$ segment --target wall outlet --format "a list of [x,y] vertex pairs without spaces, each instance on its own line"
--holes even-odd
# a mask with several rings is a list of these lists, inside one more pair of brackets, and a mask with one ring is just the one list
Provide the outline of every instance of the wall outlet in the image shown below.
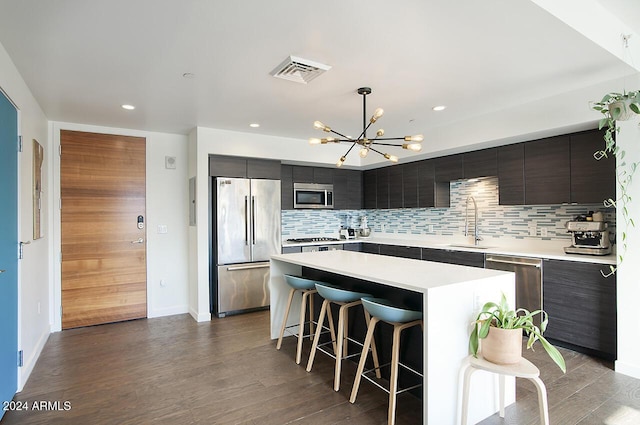
[[543,237],[547,237],[548,232],[546,227],[542,227],[540,230],[541,236]]
[[157,233],[160,234],[164,234],[168,233],[168,229],[167,225],[158,225],[157,228]]
[[529,236],[536,236],[537,234],[537,230],[536,226],[529,226]]

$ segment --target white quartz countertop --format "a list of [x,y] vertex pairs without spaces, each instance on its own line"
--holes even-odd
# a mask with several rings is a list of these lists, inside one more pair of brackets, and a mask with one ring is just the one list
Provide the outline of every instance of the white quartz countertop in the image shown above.
[[615,252],[604,256],[577,254],[566,254],[562,247],[570,245],[570,242],[556,241],[539,241],[517,240],[504,238],[487,240],[480,243],[479,248],[459,239],[446,237],[410,238],[385,234],[384,236],[374,235],[370,237],[345,240],[302,243],[288,242],[283,242],[282,247],[360,243],[367,243],[408,246],[459,251],[479,252],[488,254],[561,260],[610,265],[616,265],[616,257]]
[[505,275],[512,272],[507,272],[455,265],[357,252],[339,250],[308,253],[297,253],[272,255],[272,259],[343,275],[417,292],[425,292],[429,289],[437,287]]

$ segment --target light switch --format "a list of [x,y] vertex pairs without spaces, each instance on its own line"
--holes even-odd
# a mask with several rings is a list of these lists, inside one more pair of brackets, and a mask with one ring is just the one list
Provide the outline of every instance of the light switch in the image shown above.
[[168,233],[168,229],[167,225],[158,225],[157,228],[157,233],[160,234],[164,234]]

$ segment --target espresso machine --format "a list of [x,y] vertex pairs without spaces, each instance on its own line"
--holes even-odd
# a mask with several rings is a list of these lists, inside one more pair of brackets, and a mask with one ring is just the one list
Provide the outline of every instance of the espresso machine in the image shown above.
[[609,237],[609,231],[607,228],[607,223],[602,221],[567,221],[565,226],[568,232],[572,234],[572,246],[564,248],[565,253],[597,255],[606,255],[611,253],[611,245]]

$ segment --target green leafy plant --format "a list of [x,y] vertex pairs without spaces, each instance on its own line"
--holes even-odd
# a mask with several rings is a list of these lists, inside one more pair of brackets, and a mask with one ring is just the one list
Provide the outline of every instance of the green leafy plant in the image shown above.
[[[474,326],[469,339],[469,348],[474,357],[477,357],[479,345],[479,339],[487,337],[491,326],[504,329],[522,329],[528,337],[527,345],[527,349],[532,349],[534,343],[539,340],[543,347],[551,358],[560,368],[564,372],[566,372],[566,367],[564,359],[559,351],[544,338],[543,334],[548,324],[548,316],[546,312],[542,310],[537,310],[530,312],[522,307],[516,310],[509,309],[505,294],[503,293],[499,304],[492,302],[485,303],[474,322]],[[535,325],[533,318],[539,314],[541,315],[542,319],[540,326]]]
[[[618,243],[623,247],[618,253],[619,262],[622,262],[627,249],[627,231],[629,226],[636,227],[633,219],[628,212],[627,206],[632,199],[628,192],[628,187],[638,166],[637,161],[627,165],[625,158],[625,151],[616,146],[615,137],[621,129],[617,126],[617,121],[629,119],[633,114],[640,115],[640,90],[621,93],[609,93],[604,96],[601,101],[592,103],[592,109],[599,112],[603,115],[599,122],[599,129],[605,129],[604,138],[605,145],[603,149],[595,152],[593,157],[597,160],[607,157],[611,154],[617,158],[616,171],[616,180],[619,191],[618,199],[610,199],[604,200],[604,206],[616,208],[620,204],[624,227],[622,234],[622,240]],[[610,272],[604,276],[615,274],[616,266],[610,266]]]

